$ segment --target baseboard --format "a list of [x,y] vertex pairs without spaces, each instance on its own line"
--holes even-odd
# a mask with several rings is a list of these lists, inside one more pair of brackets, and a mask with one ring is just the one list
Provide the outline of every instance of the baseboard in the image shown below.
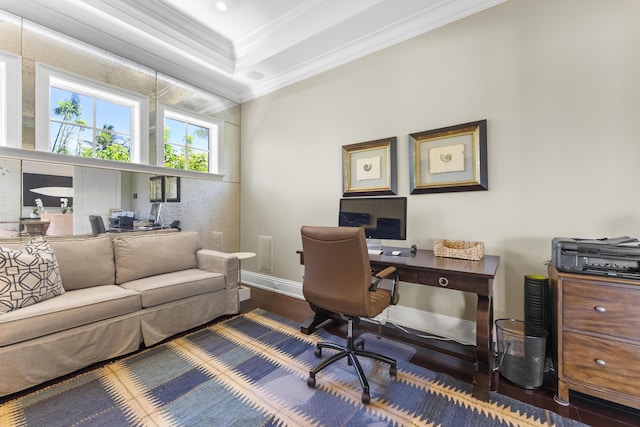
[[[449,338],[464,344],[475,345],[476,339],[476,323],[474,322],[440,314],[425,311],[401,305],[391,306],[376,319],[385,323],[389,323],[424,332],[424,335],[434,335]],[[303,299],[301,283],[258,273],[242,270],[241,275],[243,283],[262,289],[275,292],[299,299]]]
[[302,283],[291,281],[271,276],[253,272],[242,270],[241,273],[241,281],[246,284],[262,289],[277,292],[298,299],[304,299],[302,292]]
[[250,299],[251,294],[250,292],[250,288],[249,288],[245,286],[239,286],[238,291],[239,289],[239,302],[242,302]]

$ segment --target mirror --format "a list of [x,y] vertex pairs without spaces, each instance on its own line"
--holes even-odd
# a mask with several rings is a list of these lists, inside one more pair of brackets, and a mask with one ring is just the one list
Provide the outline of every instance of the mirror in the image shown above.
[[[43,234],[47,236],[76,235],[92,235],[89,215],[101,215],[107,225],[112,211],[119,209],[134,212],[136,218],[143,221],[149,218],[151,207],[149,181],[157,175],[150,173],[124,171],[91,167],[63,165],[36,161],[0,157],[0,178],[3,184],[0,188],[0,238],[15,237],[21,230],[25,232],[25,222],[49,221],[46,231],[35,227],[30,231],[32,235]],[[237,191],[230,191],[229,183],[186,177],[180,177],[180,202],[164,201],[162,209],[162,221],[166,226],[178,220],[182,229],[200,231],[205,248],[232,252],[239,244],[237,207],[239,202]],[[71,192],[60,193],[70,200],[65,214],[61,205],[45,203],[37,218],[30,218],[35,207],[34,198],[44,199],[58,186],[47,186],[47,178],[55,179],[57,177],[69,177],[72,183]],[[32,181],[33,176],[44,177],[45,181]],[[29,200],[24,196],[29,193],[33,193]]]
[[[0,148],[0,236],[20,230],[20,218],[29,218],[33,214],[35,197],[31,195],[31,185],[29,174],[71,178],[71,194],[59,189],[69,184],[55,184],[56,189],[46,197],[53,198],[52,206],[44,206],[44,221],[49,221],[48,231],[57,235],[78,234],[91,234],[89,215],[101,214],[107,221],[112,209],[132,210],[141,219],[148,217],[151,207],[149,188],[149,178],[174,174],[180,177],[180,201],[166,201],[163,205],[162,216],[166,224],[179,220],[182,230],[200,230],[204,247],[232,252],[239,251],[239,182],[240,106],[222,97],[200,90],[169,76],[62,35],[0,10],[0,50],[22,56],[22,134],[21,149]],[[149,99],[149,147],[145,165],[81,158],[34,151],[35,133],[36,70],[39,63],[45,64],[145,96]],[[220,149],[222,176],[166,169],[156,166],[163,158],[156,151],[158,131],[163,133],[156,114],[159,103],[224,121],[224,135]],[[66,213],[56,201],[62,198],[70,199]],[[25,173],[27,177],[25,198]]]

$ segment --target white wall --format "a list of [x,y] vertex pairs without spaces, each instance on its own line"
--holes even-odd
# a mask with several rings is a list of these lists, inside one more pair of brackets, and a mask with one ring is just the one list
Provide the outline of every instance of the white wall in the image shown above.
[[[0,235],[11,235],[15,232],[19,231],[19,219],[22,215],[21,198],[20,192],[10,192],[2,191],[0,194],[0,218],[4,221],[16,221],[12,223],[10,222],[0,223]],[[3,186],[10,186],[16,188],[21,188],[22,176],[20,160],[10,159],[6,159],[0,158],[0,180]],[[3,230],[8,230],[12,233],[2,233]]]
[[[636,0],[511,0],[496,7],[248,103],[242,106],[241,201],[241,250],[258,252],[258,235],[273,236],[273,271],[263,273],[301,283],[303,270],[294,251],[301,248],[299,229],[302,224],[335,225],[341,189],[341,146],[392,136],[398,136],[398,194],[409,198],[408,242],[429,250],[438,238],[485,241],[485,252],[502,257],[495,285],[495,317],[523,318],[523,275],[545,273],[553,237],[613,237],[623,235],[640,236],[640,200],[635,194],[635,184],[640,181],[640,140],[637,123],[640,118],[640,3]],[[487,118],[489,191],[415,195],[409,195],[409,133],[464,123]],[[403,283],[400,303],[415,308],[470,320],[474,320],[475,297]],[[243,269],[258,272],[258,257],[243,261]]]

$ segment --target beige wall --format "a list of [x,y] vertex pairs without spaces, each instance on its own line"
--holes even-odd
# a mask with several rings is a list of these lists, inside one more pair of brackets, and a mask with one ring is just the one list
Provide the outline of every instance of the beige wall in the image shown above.
[[[341,192],[341,146],[391,136],[398,136],[398,194],[408,197],[408,244],[430,249],[437,238],[485,241],[485,252],[502,257],[495,283],[495,316],[523,318],[523,275],[545,274],[553,237],[614,237],[622,235],[640,236],[640,200],[635,193],[635,184],[640,181],[640,139],[637,124],[640,119],[640,3],[636,0],[511,0],[496,7],[243,105],[241,128],[241,249],[258,253],[258,235],[273,236],[273,276],[301,283],[303,270],[294,251],[300,249],[299,227],[304,224],[335,225]],[[435,194],[409,195],[409,133],[480,120],[488,119],[488,151],[489,191]],[[475,297],[404,284],[400,303],[414,308],[474,320]],[[243,261],[243,269],[258,272],[258,257]]]

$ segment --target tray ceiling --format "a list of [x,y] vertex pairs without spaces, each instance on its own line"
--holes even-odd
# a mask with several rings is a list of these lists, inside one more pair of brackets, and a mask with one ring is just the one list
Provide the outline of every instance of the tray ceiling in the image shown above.
[[227,11],[217,9],[218,0],[96,0],[0,0],[0,8],[38,24],[127,58],[204,89],[224,96],[236,102],[244,102],[455,21],[493,6],[507,0],[226,0]]

